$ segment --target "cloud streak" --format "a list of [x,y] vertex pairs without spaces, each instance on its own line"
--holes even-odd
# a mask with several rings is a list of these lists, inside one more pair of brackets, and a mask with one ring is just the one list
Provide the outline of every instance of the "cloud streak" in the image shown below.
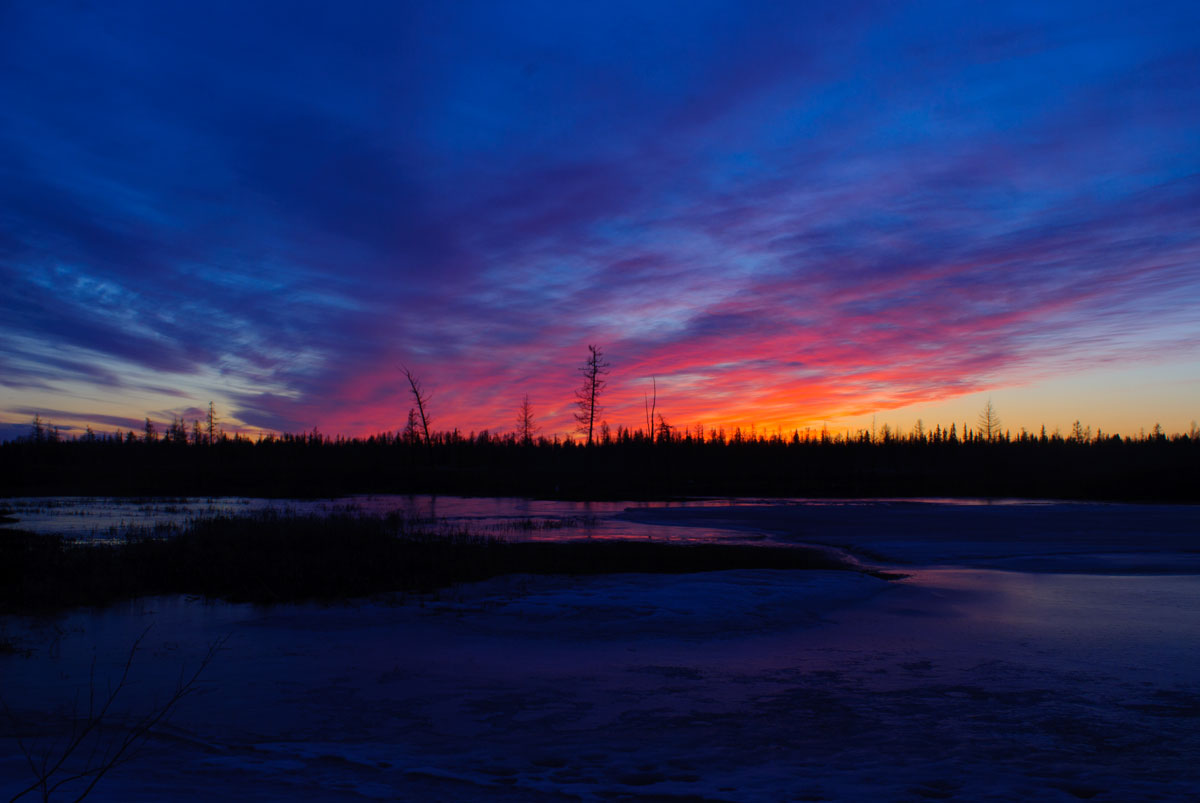
[[40,406],[99,423],[163,412],[164,389],[178,395],[176,413],[214,399],[237,426],[362,434],[401,426],[409,405],[396,364],[410,364],[432,389],[439,426],[507,431],[526,392],[548,432],[570,430],[571,396],[587,343],[602,343],[614,364],[607,414],[612,424],[640,424],[642,394],[656,376],[665,412],[678,424],[790,426],[926,402],[1136,355],[1146,346],[1197,354],[1200,272],[1200,18],[1192,4],[1165,5],[1153,16],[1126,5],[1019,4],[967,13],[954,4],[853,5],[837,12],[718,3],[681,11],[621,4],[604,8],[366,5],[351,13],[215,7],[201,19],[146,3],[89,11],[49,4],[9,11],[0,42],[0,97],[11,121],[0,133],[0,330],[4,388],[21,398],[0,408],[11,421]]

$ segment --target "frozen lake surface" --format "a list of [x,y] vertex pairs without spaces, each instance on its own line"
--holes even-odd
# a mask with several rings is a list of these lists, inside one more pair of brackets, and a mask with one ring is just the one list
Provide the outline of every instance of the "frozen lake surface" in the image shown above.
[[8,525],[33,532],[62,534],[81,541],[119,541],[128,530],[159,531],[164,536],[198,518],[272,511],[287,514],[326,516],[336,514],[397,515],[451,529],[468,528],[474,532],[494,534],[521,540],[588,538],[656,539],[675,541],[731,541],[762,540],[759,536],[743,531],[697,527],[660,526],[653,523],[628,521],[619,515],[627,510],[704,506],[759,505],[762,500],[700,500],[685,502],[583,502],[563,500],[539,500],[511,497],[466,497],[419,495],[366,495],[325,499],[280,499],[247,497],[137,498],[103,497],[37,497],[11,498],[0,501],[0,510],[16,521]]
[[763,501],[726,506],[627,509],[618,517],[654,527],[668,523],[704,531],[723,530],[756,532],[771,543],[818,544],[844,550],[868,562],[891,566],[953,565],[1030,571],[1152,573],[1200,573],[1200,506],[1115,504],[1078,502],[1025,502],[1013,500],[989,504],[978,501],[872,500],[828,502],[796,501]]
[[507,800],[1193,800],[1200,790],[1200,574],[1196,570],[1200,509],[1163,506],[869,502],[830,504],[760,503],[654,506],[589,514],[634,534],[670,530],[683,540],[712,537],[826,544],[909,575],[897,582],[849,572],[732,571],[673,576],[505,577],[421,599],[264,608],[164,597],[47,619],[0,619],[0,636],[24,651],[0,656],[0,691],[13,716],[0,724],[0,798],[18,792],[29,773],[15,736],[36,752],[62,739],[73,700],[87,692],[93,659],[99,684],[116,676],[138,634],[152,624],[117,712],[123,717],[145,712],[220,636],[230,636],[200,685],[133,760],[104,779],[90,799]]

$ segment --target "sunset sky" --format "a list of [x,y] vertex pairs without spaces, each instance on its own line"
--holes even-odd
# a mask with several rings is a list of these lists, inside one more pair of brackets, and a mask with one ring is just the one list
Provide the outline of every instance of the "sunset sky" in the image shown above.
[[525,393],[545,434],[566,433],[587,344],[600,344],[612,366],[603,416],[613,427],[643,423],[643,397],[656,377],[659,408],[673,425],[799,427],[972,423],[989,397],[1007,428],[1068,427],[1076,418],[1107,431],[1184,430],[1200,415],[1200,3],[646,3],[61,3],[4,4],[0,17],[0,439],[26,434],[35,413],[70,430],[141,429],[143,419],[197,418],[211,399],[227,430],[364,434],[401,428],[410,405],[399,366],[408,365],[430,390],[434,429],[511,431]]

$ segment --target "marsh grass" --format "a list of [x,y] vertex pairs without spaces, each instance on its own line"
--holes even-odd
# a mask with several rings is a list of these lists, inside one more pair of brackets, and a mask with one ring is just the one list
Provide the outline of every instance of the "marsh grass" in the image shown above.
[[567,528],[588,528],[597,526],[598,520],[594,515],[570,516],[558,518],[536,519],[528,517],[486,525],[486,531],[500,533],[523,533],[560,530]]
[[16,640],[9,636],[4,632],[0,630],[0,656],[13,655],[29,655],[30,651],[26,648],[23,648]]
[[826,553],[804,548],[593,540],[553,542],[513,541],[398,516],[328,515],[292,515],[266,511],[245,515],[201,518],[165,537],[153,532],[130,531],[121,542],[86,543],[16,530],[0,530],[0,611],[32,611],[107,604],[137,596],[182,593],[240,602],[264,603],[344,599],[388,592],[423,592],[507,574],[596,574],[626,572],[680,573],[732,569],[858,569]]

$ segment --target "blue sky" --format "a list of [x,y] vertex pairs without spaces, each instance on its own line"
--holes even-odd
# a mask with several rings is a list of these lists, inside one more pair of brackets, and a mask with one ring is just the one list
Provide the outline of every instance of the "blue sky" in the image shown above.
[[0,10],[0,432],[20,435],[35,412],[66,427],[136,428],[144,418],[194,417],[213,400],[229,429],[365,433],[401,427],[409,405],[397,366],[410,365],[434,392],[435,426],[508,430],[527,392],[546,432],[570,431],[571,393],[588,343],[601,343],[613,364],[605,413],[613,425],[641,423],[643,395],[654,376],[664,411],[676,424],[781,427],[970,419],[989,395],[1013,428],[1085,420],[1109,430],[1186,429],[1200,394],[1200,7],[1193,3],[565,4],[45,4]]

